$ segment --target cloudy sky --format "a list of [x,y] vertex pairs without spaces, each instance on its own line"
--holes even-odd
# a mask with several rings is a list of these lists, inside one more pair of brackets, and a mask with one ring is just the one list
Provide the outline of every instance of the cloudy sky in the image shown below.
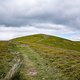
[[22,36],[27,35],[42,33],[47,34],[59,36],[65,38],[72,40],[80,40],[80,0],[0,0],[0,40],[8,40],[13,38]]

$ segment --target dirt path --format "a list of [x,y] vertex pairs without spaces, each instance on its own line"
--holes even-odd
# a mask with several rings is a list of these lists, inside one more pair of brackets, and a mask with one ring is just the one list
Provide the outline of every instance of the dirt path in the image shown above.
[[43,58],[43,56],[42,56],[38,53],[33,50],[33,49],[28,46],[22,47],[24,46],[18,46],[18,48],[20,52],[20,54],[21,52],[24,58],[23,66],[21,70],[19,76],[20,74],[21,78],[20,80],[54,80],[52,79],[56,80],[56,76],[60,77],[62,75],[58,75],[62,73],[60,73],[59,74],[55,67],[50,66],[49,61]]

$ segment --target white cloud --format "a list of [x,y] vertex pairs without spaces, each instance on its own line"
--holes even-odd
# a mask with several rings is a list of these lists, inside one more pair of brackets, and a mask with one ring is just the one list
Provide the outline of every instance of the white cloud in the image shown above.
[[[20,26],[20,27],[8,27],[8,26],[0,25],[0,34],[1,36],[0,36],[0,40],[8,40],[13,38],[20,37],[20,36],[31,35],[31,34],[39,34],[39,33],[42,33],[42,34],[50,34],[50,35],[56,35],[56,36],[59,36],[63,34],[70,34],[70,33],[73,33],[73,31],[72,31],[65,26],[62,25],[57,25],[57,24],[50,24],[50,23],[45,24],[45,23],[40,24],[39,22],[38,24],[34,24],[34,26],[28,26],[26,25],[26,26]],[[42,26],[40,27],[40,26]],[[39,25],[39,26],[38,26]],[[40,27],[40,28],[39,27]],[[42,28],[41,28],[42,27]],[[46,27],[46,28],[45,27]]]
[[70,39],[76,41],[80,41],[80,34],[77,34],[70,36]]
[[15,36],[15,34],[7,31],[5,32],[0,32],[0,40],[8,40]]
[[45,33],[54,35],[69,34],[73,34],[75,32],[80,31],[80,0],[73,0],[75,1],[71,0],[0,0],[0,26],[1,24],[0,29],[0,39],[11,39],[11,38],[25,35],[37,33]]
[[67,25],[69,25],[69,27],[76,28],[76,29],[79,28],[80,30],[80,24],[79,26],[80,20],[80,0],[74,0],[74,3],[73,0],[2,0],[4,1],[0,1],[0,24],[13,26],[13,25],[17,26],[17,25],[21,26],[34,23],[41,22],[52,22],[56,24]]

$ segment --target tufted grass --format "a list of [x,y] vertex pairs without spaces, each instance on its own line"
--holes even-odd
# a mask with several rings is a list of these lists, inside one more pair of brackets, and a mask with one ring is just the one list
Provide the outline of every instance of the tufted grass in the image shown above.
[[[34,35],[26,37],[17,38],[12,40],[18,47],[18,51],[19,51],[23,54],[24,58],[24,63],[22,68],[21,69],[20,73],[15,80],[80,80],[80,43],[78,42],[76,42],[64,39],[58,37],[46,35],[40,34],[38,35]],[[33,68],[39,73],[35,76],[28,75],[27,70],[31,69],[32,68]]]

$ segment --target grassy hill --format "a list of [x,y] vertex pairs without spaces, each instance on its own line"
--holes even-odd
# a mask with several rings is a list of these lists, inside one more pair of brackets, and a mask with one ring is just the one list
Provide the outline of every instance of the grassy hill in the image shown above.
[[12,40],[19,42],[26,43],[26,44],[30,43],[31,45],[31,43],[42,44],[54,47],[67,49],[80,51],[80,43],[78,42],[76,42],[65,39],[59,37],[47,35],[42,34],[38,34],[36,35],[26,36],[14,39]]
[[[23,36],[25,37],[16,38],[11,40],[6,43],[5,41],[5,43],[9,45],[7,46],[5,46],[8,49],[4,49],[7,50],[2,52],[2,54],[7,51],[10,52],[6,55],[11,55],[11,57],[8,57],[6,58],[13,59],[12,56],[15,57],[16,54],[13,55],[12,53],[20,53],[17,55],[21,55],[23,58],[23,62],[18,74],[18,75],[15,76],[13,80],[80,80],[80,43],[78,42],[72,41],[65,39],[59,37],[53,36],[42,34],[36,34],[38,35]],[[4,60],[1,61],[4,61],[5,59],[6,64],[10,64],[8,63],[7,62],[5,58]],[[5,45],[1,45],[1,46],[5,47],[3,46]],[[12,63],[11,60],[10,62]],[[1,76],[1,71],[0,74]]]

